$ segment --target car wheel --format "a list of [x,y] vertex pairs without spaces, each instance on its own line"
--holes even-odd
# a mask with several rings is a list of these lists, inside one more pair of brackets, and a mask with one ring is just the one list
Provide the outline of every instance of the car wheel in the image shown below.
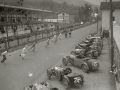
[[80,77],[82,81],[81,80],[81,85],[83,85],[85,81],[84,80],[84,76],[82,75],[80,75]]
[[51,72],[48,68],[47,71],[47,76],[49,80],[51,77]]
[[81,67],[83,72],[87,73],[88,71],[87,65],[83,64],[82,67]]
[[70,60],[71,65],[75,66],[74,65],[74,61],[75,60],[71,59]]
[[65,57],[64,59],[63,57],[62,62],[65,67],[68,63]]
[[92,54],[95,56],[93,56],[95,60],[99,55],[99,51],[98,53],[97,51]]
[[87,57],[92,58],[93,58],[92,53],[88,53],[87,56]]
[[81,53],[81,57],[84,57],[85,53],[83,50]]
[[74,54],[74,51],[71,51],[70,54]]
[[68,81],[65,77],[63,80],[63,87],[66,89],[68,89],[70,86]]
[[62,75],[60,71],[58,71],[57,70],[56,75],[57,80],[61,81],[62,79]]

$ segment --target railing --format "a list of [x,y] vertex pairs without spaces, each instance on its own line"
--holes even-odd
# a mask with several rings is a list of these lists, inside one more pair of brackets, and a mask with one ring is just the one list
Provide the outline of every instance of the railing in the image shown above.
[[117,72],[116,78],[116,80],[119,84],[120,82],[120,70],[119,72],[120,66],[120,51],[119,50],[116,42],[114,38],[114,59],[113,64],[115,64],[117,68],[118,74]]

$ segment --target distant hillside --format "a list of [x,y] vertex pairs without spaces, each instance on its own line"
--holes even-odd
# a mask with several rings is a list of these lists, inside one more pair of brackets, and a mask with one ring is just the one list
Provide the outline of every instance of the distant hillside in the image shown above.
[[[63,12],[63,11],[68,13],[70,14],[74,14],[75,16],[75,21],[84,20],[84,21],[89,19],[91,17],[91,13],[95,12],[94,11],[94,9],[96,6],[89,3],[83,0],[2,0],[2,1],[0,0],[0,3],[3,4],[17,6],[25,7],[30,8],[40,9],[54,11],[59,12]],[[23,1],[23,3],[18,3],[19,1]],[[49,13],[48,15],[50,15]],[[93,9],[90,9],[91,8]]]
[[[83,6],[87,3],[92,5],[92,8],[95,8],[96,6],[97,5],[94,5],[84,0],[22,0],[24,1],[22,6],[28,7],[31,8],[29,7],[34,8],[39,8],[40,7],[39,3],[43,1],[54,1],[58,3],[61,3],[66,2],[68,4],[76,6]],[[3,3],[10,5],[20,6],[22,5],[18,4],[18,1],[21,1],[19,0],[0,0],[0,4],[4,4]],[[97,6],[97,7],[98,7],[99,6]]]

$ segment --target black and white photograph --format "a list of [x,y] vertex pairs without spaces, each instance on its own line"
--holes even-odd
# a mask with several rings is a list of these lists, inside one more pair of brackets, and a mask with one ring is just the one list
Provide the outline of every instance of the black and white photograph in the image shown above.
[[120,90],[120,28],[120,0],[0,0],[0,90]]

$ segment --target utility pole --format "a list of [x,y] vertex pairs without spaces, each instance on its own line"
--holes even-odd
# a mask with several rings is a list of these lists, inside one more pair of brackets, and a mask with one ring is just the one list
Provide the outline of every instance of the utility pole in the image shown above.
[[110,10],[110,24],[111,36],[111,71],[113,71],[112,65],[113,66],[114,55],[114,51],[113,38],[113,15],[112,4],[112,0],[110,0],[109,4]]
[[[99,34],[99,31],[98,31],[98,15],[97,15],[97,34]],[[98,14],[98,13],[97,13]]]

